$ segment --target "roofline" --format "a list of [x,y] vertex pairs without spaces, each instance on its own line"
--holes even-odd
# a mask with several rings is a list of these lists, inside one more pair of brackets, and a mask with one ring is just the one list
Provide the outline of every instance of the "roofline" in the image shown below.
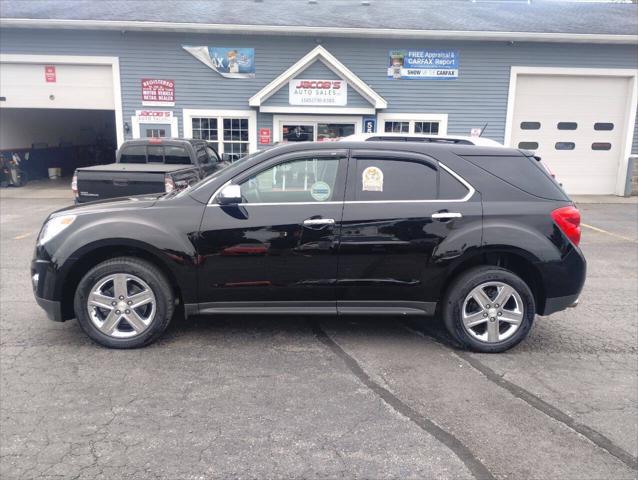
[[40,19],[0,18],[0,26],[15,28],[70,29],[75,30],[111,30],[213,33],[253,35],[297,35],[323,37],[327,36],[338,37],[368,37],[427,39],[447,39],[468,40],[583,43],[629,44],[638,44],[638,35],[616,34],[585,34],[538,32],[504,32],[436,30],[355,28],[299,26],[251,25],[236,25],[160,22],[134,21]]

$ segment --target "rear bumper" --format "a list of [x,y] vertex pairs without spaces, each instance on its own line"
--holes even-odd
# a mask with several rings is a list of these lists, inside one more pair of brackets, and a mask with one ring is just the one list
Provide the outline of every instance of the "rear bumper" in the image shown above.
[[544,311],[543,310],[542,315],[548,315],[569,308],[577,307],[579,298],[579,294],[574,294],[576,295],[571,295],[559,297],[551,297],[546,299]]
[[36,301],[41,308],[45,311],[49,319],[53,321],[60,322],[64,321],[62,314],[61,307],[61,303],[57,301],[48,300],[36,296]]

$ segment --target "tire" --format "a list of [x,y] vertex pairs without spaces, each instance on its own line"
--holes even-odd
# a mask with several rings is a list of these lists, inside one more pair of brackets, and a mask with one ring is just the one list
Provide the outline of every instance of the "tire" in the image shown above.
[[[527,284],[519,277],[510,271],[494,266],[475,267],[462,274],[451,284],[444,297],[442,310],[444,323],[447,330],[464,348],[483,353],[496,353],[506,351],[521,342],[529,333],[535,317],[535,303],[533,294]],[[505,304],[498,304],[493,301],[505,299]]]
[[175,296],[171,287],[164,274],[154,265],[146,261],[132,257],[119,257],[101,263],[94,267],[81,279],[76,290],[74,301],[74,310],[80,326],[91,339],[100,345],[110,348],[124,349],[143,347],[157,340],[169,325],[174,312]]

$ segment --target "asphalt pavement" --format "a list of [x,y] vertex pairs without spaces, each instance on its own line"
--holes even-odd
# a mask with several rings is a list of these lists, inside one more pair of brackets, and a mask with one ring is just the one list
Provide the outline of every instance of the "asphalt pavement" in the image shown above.
[[638,472],[638,203],[601,204],[589,201],[580,204],[584,223],[582,247],[588,260],[588,279],[578,308],[537,319],[528,339],[508,353],[492,355],[472,354],[459,349],[435,319],[224,316],[176,320],[159,342],[142,350],[112,351],[92,344],[74,321],[59,323],[48,321],[33,299],[29,276],[29,265],[37,232],[47,213],[71,203],[66,184],[39,183],[0,192],[0,479],[51,478],[108,479],[308,478],[549,479],[636,479]]

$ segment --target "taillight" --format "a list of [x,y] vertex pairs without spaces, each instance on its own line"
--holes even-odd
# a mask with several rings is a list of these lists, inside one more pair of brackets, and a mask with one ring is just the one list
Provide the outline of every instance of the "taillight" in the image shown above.
[[580,229],[581,216],[579,210],[573,206],[566,206],[552,211],[551,216],[556,224],[566,236],[574,245],[578,246],[581,236],[581,227]]
[[170,176],[166,175],[165,178],[165,192],[168,192],[166,193],[173,191],[175,188],[175,184],[173,180]]
[[75,172],[72,179],[71,185],[72,191],[75,197],[78,197],[77,178],[77,172]]

